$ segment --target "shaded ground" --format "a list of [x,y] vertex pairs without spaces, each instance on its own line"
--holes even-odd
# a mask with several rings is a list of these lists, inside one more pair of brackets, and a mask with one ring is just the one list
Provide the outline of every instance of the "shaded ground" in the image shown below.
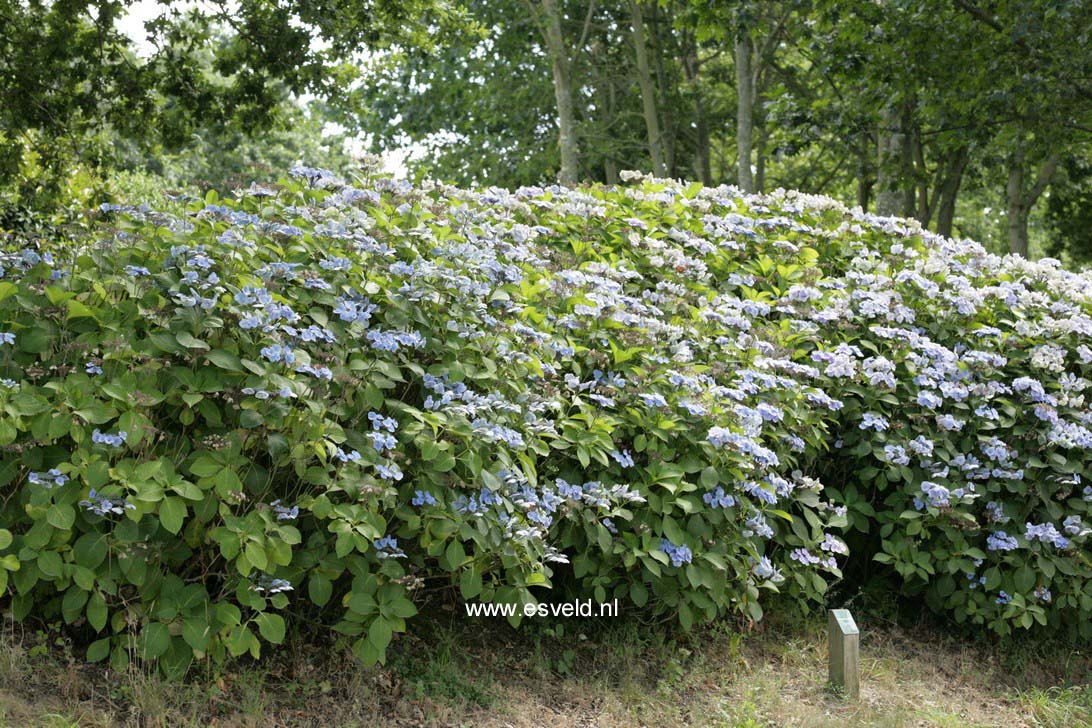
[[1026,643],[1002,650],[945,636],[934,629],[862,623],[862,696],[855,704],[842,699],[826,686],[825,626],[817,622],[769,623],[747,634],[725,625],[667,641],[664,628],[620,620],[605,627],[576,620],[514,631],[503,621],[433,617],[424,628],[399,642],[387,667],[365,670],[332,644],[285,650],[267,665],[238,664],[217,673],[198,669],[186,683],[169,683],[143,670],[120,675],[66,657],[66,647],[9,625],[0,645],[0,726],[451,726],[571,727],[749,726],[1092,726],[1092,659],[1063,645]]

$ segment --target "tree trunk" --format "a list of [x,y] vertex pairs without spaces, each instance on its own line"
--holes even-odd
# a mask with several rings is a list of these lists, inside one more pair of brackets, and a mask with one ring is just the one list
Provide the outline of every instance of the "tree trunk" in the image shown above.
[[900,214],[903,204],[903,196],[900,188],[898,170],[901,166],[903,142],[902,114],[896,105],[890,105],[882,110],[878,140],[877,179],[876,210],[879,216],[895,216]]
[[[590,57],[590,67],[595,97],[595,121],[600,139],[607,140],[611,138],[611,125],[615,117],[614,110],[612,81],[602,73],[603,62],[600,44],[596,41],[591,44]],[[604,178],[607,184],[618,184],[618,167],[613,146],[608,143],[603,143],[600,150],[603,157],[603,166]]]
[[735,44],[735,59],[737,82],[737,177],[738,185],[744,192],[752,193],[754,189],[751,165],[752,160],[754,89],[753,83],[751,38],[748,31],[740,27]]
[[1029,245],[1028,224],[1028,212],[1022,208],[1009,206],[1008,215],[1008,232],[1010,252],[1027,258]]
[[[909,136],[912,153],[916,202],[914,217],[927,229],[931,219],[936,199],[934,191],[939,185],[930,186],[928,168],[924,156],[924,149],[921,138],[920,128],[915,126],[913,133]],[[938,163],[937,168],[938,177],[942,165]]]
[[872,189],[874,182],[871,175],[871,169],[869,164],[870,152],[874,142],[870,134],[865,133],[860,136],[858,150],[857,195],[857,204],[862,210],[868,212]]
[[915,205],[916,199],[914,183],[914,164],[913,157],[914,139],[911,132],[913,124],[911,105],[905,103],[901,110],[902,117],[901,124],[902,131],[901,164],[899,175],[902,191],[902,217],[910,218],[915,215]]
[[[651,5],[652,14],[652,31],[649,35],[650,47],[655,61],[654,66],[659,96],[659,110],[661,114],[662,143],[666,172],[668,177],[677,178],[676,141],[676,121],[671,102],[670,90],[678,85],[674,75],[674,63],[669,71],[665,68],[664,57],[665,56],[662,29],[665,25],[670,29],[672,22],[669,8],[662,8],[655,3]],[[660,10],[666,10],[669,14],[661,19]],[[674,39],[669,33],[668,40]]]
[[755,169],[754,186],[756,192],[761,193],[765,192],[765,180],[768,140],[769,136],[767,128],[764,122],[759,126],[759,138],[755,156]]
[[666,177],[666,172],[660,128],[656,105],[656,92],[652,81],[647,51],[643,15],[639,0],[630,0],[632,23],[632,33],[636,56],[637,79],[641,92],[643,112],[647,132],[649,153],[652,164],[652,171],[656,177]]
[[857,204],[863,211],[867,211],[870,202],[871,194],[872,182],[863,176],[858,178],[857,191]]
[[695,97],[694,106],[696,133],[696,160],[697,172],[703,184],[712,186],[713,182],[711,171],[710,131],[704,108],[704,104],[699,93]]
[[1024,198],[1023,191],[1024,184],[1023,153],[1022,149],[1018,149],[1012,156],[1009,166],[1006,190],[1008,234],[1010,252],[1027,257],[1028,249],[1027,212],[1023,205]]
[[1060,160],[1060,155],[1056,153],[1049,156],[1040,169],[1031,189],[1025,191],[1025,152],[1019,146],[1010,158],[1006,194],[1008,206],[1007,216],[1010,252],[1016,254],[1028,257],[1029,245],[1028,222],[1032,208],[1050,183]]
[[958,193],[970,156],[968,147],[959,147],[939,191],[939,204],[937,218],[936,233],[946,237],[951,237]]
[[696,49],[690,38],[686,37],[683,42],[684,47],[682,67],[686,84],[690,89],[694,99],[693,106],[693,112],[696,140],[695,171],[704,185],[712,185],[710,139],[710,131],[698,79],[699,66]]
[[561,165],[558,179],[561,184],[571,186],[577,184],[579,164],[568,55],[562,32],[561,21],[561,13],[556,0],[541,0],[543,15],[541,28],[551,61],[554,90],[558,116]]
[[619,180],[617,165],[614,160],[608,157],[604,161],[604,174],[606,183],[612,185],[617,184]]

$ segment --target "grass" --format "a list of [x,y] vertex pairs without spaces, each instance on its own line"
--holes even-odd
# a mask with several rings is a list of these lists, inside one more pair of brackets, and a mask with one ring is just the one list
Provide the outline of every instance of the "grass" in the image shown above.
[[198,667],[186,682],[167,682],[145,669],[120,674],[73,659],[68,645],[8,624],[0,643],[0,726],[401,726],[611,727],[662,726],[764,727],[769,726],[860,727],[889,726],[1092,726],[1092,660],[1071,647],[1027,641],[1003,649],[951,636],[925,624],[899,626],[861,618],[861,699],[848,702],[826,684],[825,621],[774,618],[745,633],[727,621],[688,635],[673,635],[663,625],[642,625],[633,620],[536,622],[514,631],[502,620],[466,620],[453,611],[431,615],[397,643],[385,668],[362,669],[336,644],[300,644],[285,649],[263,664],[236,663],[218,671]]

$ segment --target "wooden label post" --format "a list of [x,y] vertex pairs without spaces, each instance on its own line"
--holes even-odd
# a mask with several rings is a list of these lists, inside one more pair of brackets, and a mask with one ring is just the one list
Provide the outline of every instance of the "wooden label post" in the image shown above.
[[829,639],[829,678],[832,685],[842,690],[847,698],[856,699],[859,695],[859,631],[848,609],[834,609],[828,611]]

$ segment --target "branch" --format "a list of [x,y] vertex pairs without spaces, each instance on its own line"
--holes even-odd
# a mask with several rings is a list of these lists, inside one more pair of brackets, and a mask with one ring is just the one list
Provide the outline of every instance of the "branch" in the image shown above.
[[976,19],[999,33],[1004,33],[1004,28],[997,20],[982,9],[977,6],[963,0],[957,0],[956,4],[966,12]]
[[577,49],[583,49],[590,30],[591,23],[596,6],[596,0],[591,0],[588,5],[588,9]]
[[523,4],[525,5],[531,17],[532,22],[538,29],[545,42],[546,39],[546,32],[541,20],[541,16],[538,9],[533,0],[524,0]]
[[1031,208],[1045,190],[1050,183],[1057,169],[1060,159],[1060,154],[1056,151],[1046,160],[1040,169],[1035,183],[1029,192],[1026,198],[1026,207]]

